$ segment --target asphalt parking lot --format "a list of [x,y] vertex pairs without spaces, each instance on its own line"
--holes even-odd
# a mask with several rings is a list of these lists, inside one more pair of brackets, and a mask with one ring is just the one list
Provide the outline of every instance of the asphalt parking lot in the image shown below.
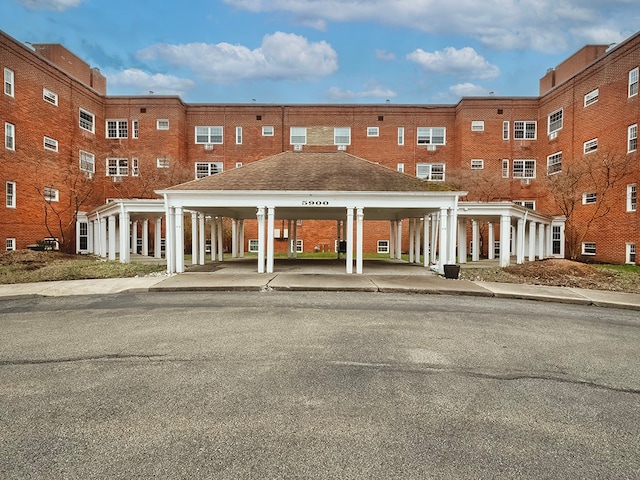
[[350,292],[270,292],[153,293],[10,299],[0,302],[0,477],[8,479],[37,478],[57,479],[204,478],[229,479],[321,478],[418,478],[638,478],[640,443],[640,320],[634,311],[490,298]]

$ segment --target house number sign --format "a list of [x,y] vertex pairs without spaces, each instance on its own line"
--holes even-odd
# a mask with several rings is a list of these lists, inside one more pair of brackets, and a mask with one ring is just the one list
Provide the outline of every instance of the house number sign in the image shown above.
[[327,206],[329,205],[329,201],[315,200],[303,200],[302,203],[303,206]]

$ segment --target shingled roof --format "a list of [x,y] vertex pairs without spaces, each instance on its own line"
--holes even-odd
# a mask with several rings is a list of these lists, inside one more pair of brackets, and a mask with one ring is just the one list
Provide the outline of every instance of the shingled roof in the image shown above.
[[322,191],[405,192],[434,190],[433,186],[423,180],[399,172],[344,152],[313,153],[299,152],[284,152],[237,168],[171,187],[166,190],[182,191],[231,190],[258,191]]

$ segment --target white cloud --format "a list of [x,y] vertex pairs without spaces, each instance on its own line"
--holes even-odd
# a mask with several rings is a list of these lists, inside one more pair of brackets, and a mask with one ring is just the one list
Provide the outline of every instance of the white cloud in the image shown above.
[[350,90],[343,90],[338,87],[331,87],[328,92],[328,95],[331,100],[338,101],[351,100],[369,98],[381,98],[388,99],[396,97],[397,93],[391,90],[378,86],[372,86],[363,91],[357,92]]
[[324,31],[327,22],[373,22],[435,34],[464,35],[477,39],[490,46],[501,49],[522,49],[552,52],[587,43],[601,43],[618,42],[637,30],[638,14],[636,0],[517,0],[460,0],[453,2],[445,0],[324,0],[223,0],[229,5],[255,13],[274,11],[289,12],[296,21],[308,25],[318,24]]
[[141,70],[132,68],[113,74],[107,74],[108,86],[122,87],[119,89],[132,89],[134,94],[145,94],[151,91],[156,94],[165,95],[184,95],[185,92],[195,87],[195,82],[189,79],[176,77],[172,75],[158,74],[150,74]]
[[84,0],[19,0],[24,6],[31,9],[44,10],[50,10],[63,11],[69,8],[73,8],[78,6]]
[[376,59],[385,61],[389,61],[393,60],[397,57],[394,53],[385,51],[386,50],[377,50],[376,49],[375,54]]
[[470,78],[489,79],[496,78],[500,72],[497,66],[491,64],[481,56],[471,47],[465,47],[459,50],[453,47],[447,47],[441,51],[429,52],[419,49],[407,55],[407,59],[417,64],[426,72]]
[[323,41],[311,43],[304,37],[280,32],[265,36],[260,47],[252,50],[245,46],[226,43],[211,44],[195,43],[179,45],[157,44],[140,51],[137,55],[140,60],[161,60],[171,65],[187,67],[200,76],[210,81],[222,83],[228,83],[241,79],[257,78],[301,80],[325,76],[334,73],[338,68],[338,55],[329,44]]
[[464,83],[451,86],[449,90],[451,94],[455,97],[485,96],[493,93],[485,88],[471,83]]

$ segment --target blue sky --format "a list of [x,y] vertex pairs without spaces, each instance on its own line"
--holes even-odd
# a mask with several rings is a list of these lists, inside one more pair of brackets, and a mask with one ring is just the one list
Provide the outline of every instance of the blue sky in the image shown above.
[[639,0],[203,0],[3,0],[0,29],[21,42],[62,44],[107,76],[109,95],[171,94],[191,103],[344,103],[454,104],[463,96],[537,96],[539,77],[586,44],[608,44],[621,42],[640,29]]

